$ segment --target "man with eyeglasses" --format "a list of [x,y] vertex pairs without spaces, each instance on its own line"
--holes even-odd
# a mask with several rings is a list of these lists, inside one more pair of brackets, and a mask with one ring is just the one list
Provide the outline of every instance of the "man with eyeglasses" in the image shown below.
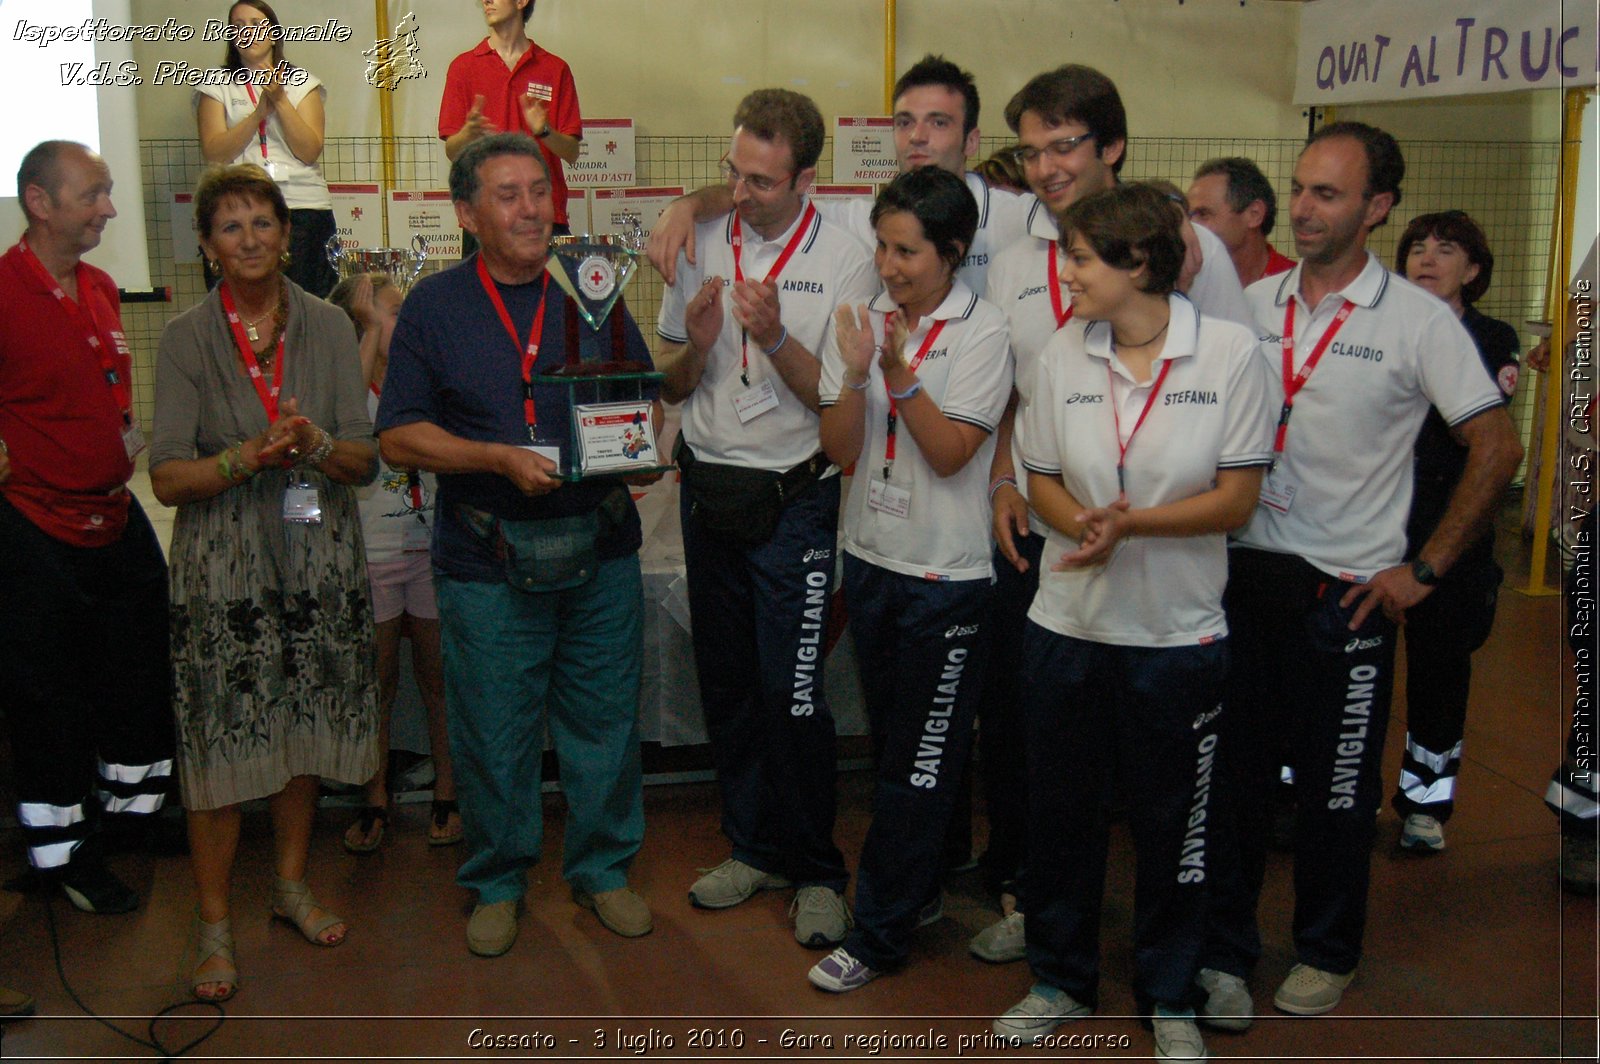
[[[979,208],[979,228],[958,275],[974,292],[983,292],[988,268],[996,254],[1026,233],[1027,199],[991,186],[980,175],[966,170],[966,160],[979,152],[979,95],[972,75],[941,56],[927,55],[906,71],[894,87],[893,129],[898,162],[902,172],[932,164],[964,178]],[[651,235],[648,250],[650,261],[671,285],[681,250],[692,265],[697,257],[695,222],[719,218],[733,208],[728,188],[710,185],[677,200],[664,211]],[[877,245],[870,219],[871,200],[859,199],[818,205],[824,216],[865,243],[869,250]]]
[[[1057,217],[1078,199],[1114,186],[1127,155],[1127,117],[1115,83],[1097,70],[1073,63],[1035,76],[1006,104],[1005,119],[1019,140],[1014,154],[1032,193],[1027,237],[1002,251],[990,270],[986,298],[1007,315],[1016,365],[1016,393],[998,432],[990,485],[997,576],[993,664],[987,674],[980,714],[980,760],[990,826],[989,846],[982,861],[989,880],[1001,893],[1002,919],[977,935],[968,946],[973,954],[994,964],[1018,961],[1025,957],[1025,923],[1016,883],[1026,850],[1025,796],[1022,775],[1010,767],[1024,762],[1022,710],[1024,673],[1021,652],[1026,615],[1038,587],[1038,571],[1047,527],[1029,511],[1021,469],[1018,409],[1026,404],[1035,364],[1050,338],[1072,316],[1068,294],[1058,280],[1059,259]],[[1197,274],[1186,270],[1180,286],[1203,314],[1254,326],[1223,243],[1211,232],[1191,226],[1202,258]]]
[[704,909],[729,908],[764,890],[798,886],[792,912],[797,940],[811,948],[835,947],[851,926],[843,894],[849,876],[835,841],[835,728],[822,685],[842,478],[819,449],[819,353],[837,307],[868,302],[879,287],[871,256],[856,238],[823,218],[808,198],[825,135],[822,117],[809,97],[784,89],[754,91],[739,104],[722,170],[734,211],[695,226],[698,262],[680,255],[657,322],[667,374],[663,397],[684,403],[678,460],[682,473],[681,514],[698,682],[723,802],[722,828],[732,846],[731,856],[691,885],[689,900]]
[[1226,247],[1241,283],[1246,286],[1266,276],[1271,276],[1291,270],[1296,262],[1280,253],[1267,241],[1276,217],[1276,198],[1270,182],[1251,159],[1240,157],[1225,157],[1208,160],[1196,172],[1186,196],[1191,221],[1214,232]]

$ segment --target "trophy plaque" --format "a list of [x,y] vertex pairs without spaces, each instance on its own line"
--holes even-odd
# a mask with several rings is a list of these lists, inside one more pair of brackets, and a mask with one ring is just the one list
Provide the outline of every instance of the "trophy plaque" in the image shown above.
[[324,246],[327,260],[342,280],[359,273],[379,273],[387,275],[404,296],[421,273],[426,260],[426,250],[422,235],[414,236],[411,248],[372,248],[368,249],[346,248],[337,235],[330,237]]

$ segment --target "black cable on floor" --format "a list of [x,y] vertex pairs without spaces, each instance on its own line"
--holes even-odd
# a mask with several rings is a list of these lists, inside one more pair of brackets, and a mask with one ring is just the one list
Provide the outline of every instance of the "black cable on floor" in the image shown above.
[[[164,1061],[173,1061],[194,1049],[219,1031],[227,1015],[220,1003],[195,1000],[175,1003],[164,1008],[150,1018],[147,1030],[148,1039],[141,1038],[124,1030],[96,1013],[80,998],[68,979],[64,966],[53,910],[53,894],[49,885],[45,885],[43,895],[47,929],[58,978],[65,992],[84,1014],[130,1042],[153,1051]],[[216,1022],[196,1038],[175,1049],[166,1046],[155,1031],[159,1021],[176,1011],[194,1005],[208,1006],[216,1011]]]

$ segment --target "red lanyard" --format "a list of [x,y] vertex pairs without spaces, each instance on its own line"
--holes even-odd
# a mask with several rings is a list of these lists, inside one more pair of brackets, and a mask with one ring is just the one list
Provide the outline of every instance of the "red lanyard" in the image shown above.
[[[809,230],[816,211],[815,205],[809,202],[795,231],[764,279],[763,284],[770,284],[775,281],[803,240]],[[734,279],[736,283],[744,280],[741,261],[743,239],[741,219],[735,213],[731,238],[731,243],[734,265]],[[741,328],[741,381],[745,387],[749,387],[748,366],[748,339],[746,331]]]
[[[885,454],[884,479],[889,480],[896,454],[897,420],[897,403],[890,391],[886,377],[885,390],[889,397]],[[939,320],[933,324],[908,367],[911,372],[915,373],[946,324],[946,320]],[[885,325],[886,333],[892,326],[887,319]]]
[[1107,367],[1108,377],[1108,398],[1113,411],[1115,432],[1118,449],[1117,472],[1119,498],[1125,496],[1125,456],[1134,439],[1145,421],[1161,390],[1172,365],[1172,360],[1165,360],[1141,412],[1125,442],[1123,441],[1120,426],[1120,412],[1113,385],[1114,374],[1108,361]]
[[280,329],[274,360],[273,382],[269,391],[266,384],[256,355],[246,334],[228,285],[224,282],[220,287],[220,295],[224,309],[246,370],[266,413],[269,426],[279,420],[278,400],[282,386],[285,359],[284,350],[284,330]]
[[78,285],[79,300],[75,303],[32,251],[23,237],[19,242],[24,260],[69,315],[73,317],[84,330],[88,344],[95,353],[104,377],[111,390],[124,425],[132,425],[132,400],[130,382],[119,371],[112,351],[101,339],[101,333],[108,333],[121,354],[122,340],[119,332],[103,328],[88,297],[88,271],[80,261],[75,267]]
[[[268,159],[267,134],[267,126],[265,118],[258,123],[258,139],[261,155],[264,162]],[[247,81],[245,86],[253,107],[257,104],[258,100],[253,84]]]
[[1284,398],[1275,434],[1273,462],[1274,467],[1285,448],[1287,430],[1296,394],[1302,389],[1338,331],[1357,306],[1347,298],[1297,374],[1292,370],[1295,343],[1293,333],[1296,311],[1296,299],[1291,295],[1287,306],[1281,342],[1282,354],[1282,375]]
[[477,263],[478,277],[513,344],[519,348],[522,357],[521,370],[524,389],[525,420],[528,427],[530,440],[533,439],[537,420],[532,378],[532,372],[539,353],[539,342],[542,336],[549,280],[549,272],[543,273],[539,303],[526,344],[519,344],[516,330],[498,289],[491,277],[483,257],[479,255]]
[[1070,304],[1063,305],[1059,275],[1058,259],[1059,251],[1058,247],[1053,241],[1048,249],[1047,284],[1058,330],[1072,318],[1073,312]]

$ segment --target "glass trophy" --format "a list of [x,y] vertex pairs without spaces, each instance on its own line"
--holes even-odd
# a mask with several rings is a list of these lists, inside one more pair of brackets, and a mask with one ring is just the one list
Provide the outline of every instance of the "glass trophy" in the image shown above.
[[386,275],[404,296],[420,275],[426,261],[426,249],[421,233],[412,238],[411,248],[346,248],[337,235],[330,237],[325,244],[326,258],[341,280],[360,273],[378,273]]
[[579,342],[577,322],[569,323],[564,363],[534,376],[532,383],[563,388],[570,414],[564,434],[558,426],[546,431],[543,417],[533,448],[556,461],[560,475],[571,482],[602,475],[650,474],[671,468],[671,463],[660,454],[653,404],[646,386],[665,377],[648,363],[629,358],[624,315],[613,313],[645,247],[645,235],[636,222],[632,232],[621,236],[564,235],[551,238],[550,270],[572,298],[580,316],[597,335],[586,347]]

